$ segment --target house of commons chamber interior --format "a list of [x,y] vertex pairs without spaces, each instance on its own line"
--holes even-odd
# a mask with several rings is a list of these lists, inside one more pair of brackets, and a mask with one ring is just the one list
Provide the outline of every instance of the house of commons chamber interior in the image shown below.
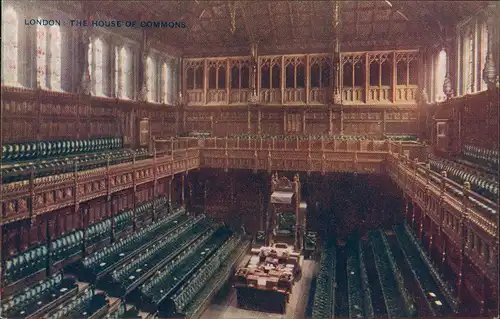
[[153,318],[218,319],[279,318],[298,319],[436,317],[499,318],[499,131],[500,1],[262,1],[111,1],[50,1],[2,0],[0,252],[1,263],[0,318],[58,319]]

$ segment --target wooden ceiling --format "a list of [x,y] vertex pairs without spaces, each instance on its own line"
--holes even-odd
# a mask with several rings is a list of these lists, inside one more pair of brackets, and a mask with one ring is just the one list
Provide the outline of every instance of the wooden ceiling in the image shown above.
[[[334,1],[200,1],[110,1],[94,2],[95,9],[114,19],[126,19],[164,21],[184,21],[187,25],[187,29],[148,29],[152,37],[178,48],[188,56],[249,55],[251,42],[258,42],[259,54],[266,54],[320,52],[330,52],[334,38],[333,17]],[[446,29],[455,25],[462,19],[474,13],[491,2],[483,1],[368,1],[340,1],[340,45],[342,51],[374,50],[379,49],[413,49],[428,43],[437,43],[444,38]],[[234,12],[234,30],[231,30],[232,24],[231,12]]]

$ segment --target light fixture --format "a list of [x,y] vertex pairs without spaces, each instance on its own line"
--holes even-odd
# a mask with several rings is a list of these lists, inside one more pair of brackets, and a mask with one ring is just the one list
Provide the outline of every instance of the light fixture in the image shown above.
[[439,306],[443,305],[442,304],[438,299],[436,302],[435,300],[435,304]]
[[391,8],[393,6],[390,1],[386,0],[385,1]]
[[436,297],[436,295],[434,293],[430,292],[429,291],[429,295],[432,297]]

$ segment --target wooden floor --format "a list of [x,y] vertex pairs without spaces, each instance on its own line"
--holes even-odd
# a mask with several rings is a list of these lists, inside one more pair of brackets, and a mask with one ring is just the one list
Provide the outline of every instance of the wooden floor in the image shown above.
[[285,314],[279,314],[262,312],[243,309],[237,307],[236,292],[234,288],[229,288],[230,290],[225,295],[215,299],[213,303],[207,308],[200,318],[203,319],[233,319],[268,318],[299,319],[303,319],[309,298],[311,283],[316,272],[316,262],[305,259],[303,263],[302,275],[300,281],[296,282]]

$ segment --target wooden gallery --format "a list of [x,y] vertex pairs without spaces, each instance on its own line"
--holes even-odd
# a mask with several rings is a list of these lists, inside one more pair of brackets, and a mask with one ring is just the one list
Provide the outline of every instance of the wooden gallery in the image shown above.
[[[0,318],[50,319],[161,318],[225,319],[270,318],[304,319],[432,317],[490,317],[499,316],[499,130],[500,2],[491,1],[138,1],[7,1],[2,1],[0,252],[1,263]],[[92,21],[136,21],[136,27],[96,25]],[[62,21],[58,23],[29,23],[25,21]],[[166,21],[182,27],[160,27]]]

